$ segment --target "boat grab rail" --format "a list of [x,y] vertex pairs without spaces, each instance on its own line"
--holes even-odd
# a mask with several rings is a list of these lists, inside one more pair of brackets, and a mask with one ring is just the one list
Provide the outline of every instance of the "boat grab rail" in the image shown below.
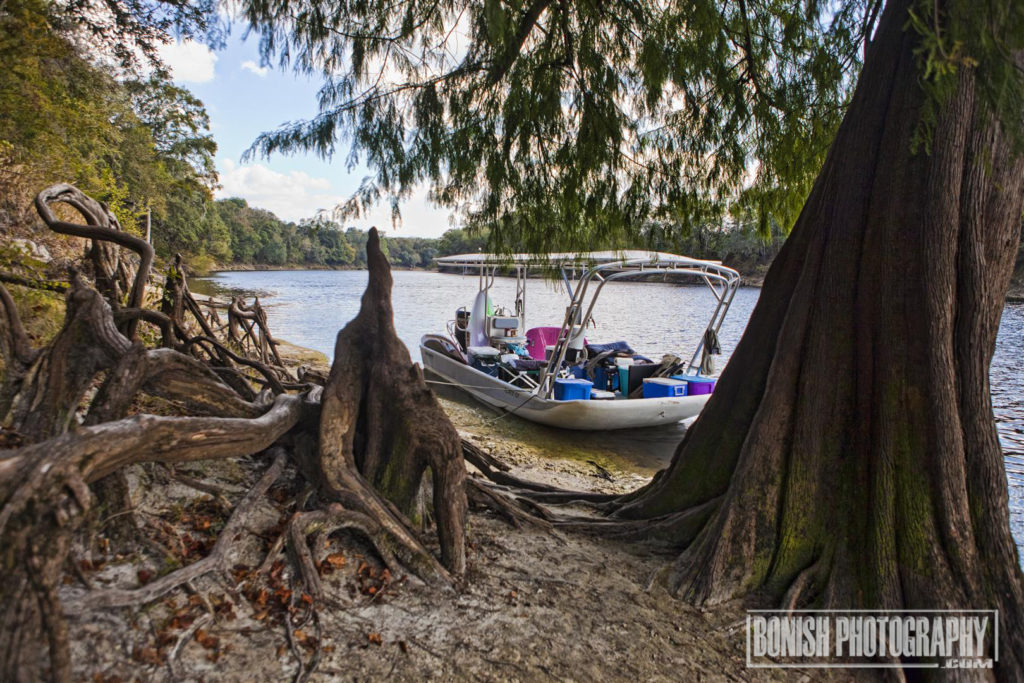
[[[642,268],[647,259],[633,259],[596,265],[588,269],[577,285],[567,308],[558,340],[547,366],[541,374],[536,393],[548,397],[552,394],[554,386],[553,379],[563,364],[573,332],[573,328],[578,324],[582,329],[592,317],[594,307],[604,286],[609,282],[643,273],[671,273],[697,276],[703,279],[716,298],[717,304],[706,330],[713,330],[717,334],[740,284],[740,276],[737,271],[714,262],[694,260],[690,263],[672,263],[667,267]],[[599,282],[584,315],[580,316],[590,284],[596,278]],[[687,369],[692,371],[704,345],[705,334],[700,339]],[[619,269],[629,266],[641,266],[640,271]],[[606,275],[603,271],[616,271]],[[715,285],[721,285],[721,292]],[[563,269],[563,277],[568,280]]]

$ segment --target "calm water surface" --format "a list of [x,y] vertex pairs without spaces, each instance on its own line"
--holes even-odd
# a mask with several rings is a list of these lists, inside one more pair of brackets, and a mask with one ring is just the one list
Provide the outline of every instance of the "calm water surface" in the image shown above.
[[[282,339],[323,352],[331,359],[337,331],[357,314],[367,279],[367,271],[257,271],[218,273],[204,283],[219,290],[259,295],[267,310],[271,331]],[[687,358],[697,344],[715,301],[706,287],[650,283],[611,282],[605,288],[593,313],[597,324],[587,335],[590,342],[628,341],[634,349],[651,357],[671,350]],[[1004,311],[991,372],[993,406],[1006,459],[1010,498],[1011,525],[1024,559],[1024,342],[1024,304],[1008,304]],[[393,294],[396,330],[415,360],[419,360],[418,342],[423,333],[441,333],[459,306],[471,307],[477,288],[477,277],[418,271],[395,271]],[[676,426],[646,430],[598,434],[562,433],[555,438],[613,444],[630,465],[651,471],[667,464],[683,432]],[[533,279],[527,286],[526,311],[528,326],[560,325],[567,297],[562,286]],[[723,353],[718,360],[719,371],[733,351],[760,293],[758,288],[741,288],[719,334]],[[498,278],[491,292],[495,305],[513,306],[516,283],[511,278]],[[555,430],[537,427],[549,441]]]

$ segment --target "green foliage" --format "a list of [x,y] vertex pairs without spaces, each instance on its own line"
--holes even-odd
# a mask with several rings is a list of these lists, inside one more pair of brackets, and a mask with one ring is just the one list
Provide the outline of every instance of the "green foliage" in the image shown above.
[[[68,39],[54,31],[46,12],[48,5],[37,0],[9,0],[0,14],[0,60],[6,67],[0,71],[0,138],[8,144],[9,185],[3,189],[8,193],[17,185],[38,187],[52,182],[74,180],[84,191],[108,202],[126,225],[132,224],[125,213],[133,198],[143,199],[156,183],[153,151],[145,147],[145,136],[126,99],[120,97],[116,82],[106,73],[87,62]],[[135,186],[134,193],[125,188],[129,183]]]
[[969,70],[978,75],[977,86],[981,102],[1003,125],[1004,130],[1019,147],[1024,144],[1024,79],[1020,58],[1024,45],[1024,4],[1015,0],[1006,0],[985,3],[981,6],[967,0],[918,0],[909,12],[908,27],[919,35],[921,41],[915,52],[922,75],[922,85],[929,96],[916,137],[916,144],[929,151],[933,132],[941,106],[954,92],[964,71]]
[[159,45],[168,42],[172,35],[181,38],[202,38],[213,44],[222,44],[227,32],[227,24],[218,20],[218,2],[214,0],[67,0],[49,5],[53,27],[64,34],[74,34],[88,40],[94,50],[102,51],[106,57],[115,61],[122,70],[132,71],[141,67],[162,67],[157,52]]
[[365,163],[375,172],[345,206],[342,216],[357,215],[373,202],[405,197],[420,183],[427,182],[436,201],[462,210],[471,225],[488,229],[492,247],[508,251],[521,246],[540,251],[597,244],[621,245],[634,241],[651,218],[685,226],[720,220],[728,209],[756,214],[764,232],[770,224],[791,225],[843,114],[864,35],[870,30],[875,2],[797,2],[781,0],[681,0],[656,3],[625,0],[427,1],[334,4],[321,0],[243,1],[243,16],[261,33],[263,58],[292,64],[299,71],[325,75],[318,116],[260,136],[250,153],[311,151],[329,157],[340,142],[350,145],[349,164]]
[[485,250],[487,245],[488,235],[487,231],[472,233],[468,230],[456,228],[446,231],[439,240],[438,249],[438,255],[448,255],[481,252]]
[[766,269],[778,252],[786,238],[783,228],[777,224],[769,226],[769,238],[764,237],[764,228],[753,221],[739,221],[727,220],[717,224],[705,223],[688,229],[663,223],[651,223],[644,230],[642,248],[686,255],[696,258],[722,261],[728,266],[738,269],[743,276],[754,275]]
[[[366,268],[367,232],[351,227],[347,229],[323,216],[294,223],[282,221],[269,211],[250,207],[244,199],[233,198],[215,201],[215,212],[229,242],[229,258],[219,258],[221,263],[256,264],[276,266]],[[405,268],[430,268],[436,256],[479,251],[485,243],[486,237],[470,237],[464,229],[448,230],[440,239],[409,237],[388,237],[382,240],[382,248],[394,266]]]
[[0,6],[0,74],[0,192],[22,203],[48,184],[71,181],[88,194],[108,204],[125,229],[142,235],[147,210],[152,210],[156,247],[165,256],[178,250],[196,254],[208,252],[218,259],[228,255],[225,229],[214,220],[211,191],[217,182],[213,159],[217,147],[208,132],[208,118],[201,102],[185,90],[175,86],[159,71],[143,80],[131,80],[85,51],[92,46],[82,45],[82,26],[71,21],[71,15],[42,0],[8,0]]

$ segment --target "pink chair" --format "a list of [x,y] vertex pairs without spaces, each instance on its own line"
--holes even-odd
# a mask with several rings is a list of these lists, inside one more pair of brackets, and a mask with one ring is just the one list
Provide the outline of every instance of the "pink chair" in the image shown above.
[[526,348],[531,358],[538,360],[545,360],[546,346],[555,346],[560,331],[560,327],[537,327],[526,330]]

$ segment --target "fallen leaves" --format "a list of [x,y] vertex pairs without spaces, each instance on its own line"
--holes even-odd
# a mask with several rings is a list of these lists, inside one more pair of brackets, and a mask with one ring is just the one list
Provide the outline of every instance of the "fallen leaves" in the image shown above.
[[312,652],[316,650],[319,643],[318,639],[301,629],[297,629],[292,633],[293,640],[305,649]]
[[160,665],[164,659],[164,654],[155,648],[149,647],[136,647],[132,652],[132,658],[139,663],[155,666]]
[[359,589],[363,594],[375,597],[389,586],[392,581],[392,576],[390,572],[387,568],[379,568],[364,561],[361,561],[357,570],[357,578]]
[[[293,604],[293,591],[286,582],[284,577],[285,563],[279,559],[272,564],[264,579],[261,574],[243,565],[236,565],[232,571],[233,578],[241,584],[241,593],[249,602],[253,610],[252,618],[257,621],[263,621],[271,618],[272,623],[280,623],[285,616],[298,612],[300,608]],[[313,602],[312,597],[303,593],[298,598],[303,607],[311,607]]]
[[328,573],[332,571],[340,569],[346,566],[347,562],[346,557],[340,553],[331,553],[326,556],[321,564],[321,574]]
[[220,638],[211,635],[203,629],[198,629],[194,635],[194,640],[198,643],[205,649],[210,650],[214,650],[218,648],[220,644]]

